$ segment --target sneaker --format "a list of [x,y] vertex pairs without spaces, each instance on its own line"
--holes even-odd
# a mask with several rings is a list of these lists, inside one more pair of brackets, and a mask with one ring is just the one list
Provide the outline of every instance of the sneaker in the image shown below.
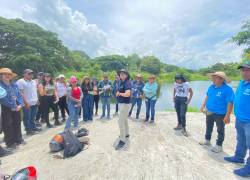
[[63,124],[58,121],[55,121],[54,125],[57,126],[59,126]]
[[47,128],[56,128],[51,124],[47,124]]
[[186,137],[188,137],[188,134],[185,128],[184,127],[181,131],[182,134]]
[[203,141],[205,142],[199,142],[200,145],[205,146],[210,146],[211,144],[212,143],[208,140]]
[[17,146],[15,142],[14,144],[10,145],[7,146],[7,150],[11,151],[17,149]]
[[144,122],[148,122],[148,119],[145,119]]
[[41,132],[43,130],[40,128],[35,127],[37,128],[32,129],[32,131]]
[[30,130],[32,131],[26,131],[26,135],[29,136],[31,136],[37,134],[37,132],[35,131]]
[[222,146],[215,145],[211,150],[211,151],[215,153],[219,153],[223,151],[223,150]]
[[115,150],[121,150],[124,146],[125,144],[126,143],[120,140],[118,144],[115,148]]
[[153,124],[154,122],[154,120],[151,120],[149,123]]
[[14,153],[10,150],[4,148],[0,146],[0,157],[8,156],[9,155]]
[[250,177],[250,166],[248,165],[243,166],[245,167],[235,170],[234,169],[234,174],[235,174],[242,177]]
[[126,135],[127,140],[130,136],[129,133],[128,135]]
[[105,116],[101,116],[100,119],[101,120],[105,119]]
[[35,125],[37,127],[42,127],[42,124],[38,122],[36,122]]
[[244,159],[241,159],[234,156],[230,156],[232,157],[224,157],[224,160],[232,163],[241,163],[239,164],[244,163],[245,163]]
[[18,146],[22,145],[23,146],[27,144],[25,140],[24,142],[23,138],[20,142],[17,142],[17,143]]
[[183,127],[179,124],[173,129],[176,130],[181,130],[182,128]]

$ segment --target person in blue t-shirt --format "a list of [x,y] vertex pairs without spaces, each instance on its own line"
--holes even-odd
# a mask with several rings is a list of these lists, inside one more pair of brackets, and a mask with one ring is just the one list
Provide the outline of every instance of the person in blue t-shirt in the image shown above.
[[236,91],[234,103],[234,110],[236,118],[236,122],[235,126],[237,135],[237,144],[234,156],[223,158],[227,161],[234,163],[244,163],[245,161],[244,159],[248,151],[249,155],[247,159],[247,161],[244,167],[236,170],[234,170],[234,173],[240,176],[245,177],[250,177],[250,102],[250,62],[249,60],[244,62],[243,63],[242,65],[238,67],[241,71],[243,80],[241,80]]
[[212,148],[212,152],[218,153],[222,151],[222,145],[224,140],[225,134],[225,124],[228,124],[230,121],[230,115],[232,111],[233,106],[234,94],[233,89],[226,83],[230,83],[230,79],[228,78],[224,72],[216,72],[209,75],[212,79],[213,83],[208,89],[206,97],[202,105],[201,110],[203,112],[206,114],[206,128],[205,141],[200,143],[200,145],[203,145],[208,146],[212,144],[210,142],[213,129],[214,123],[216,123],[218,135],[216,145]]
[[129,117],[131,117],[132,112],[135,105],[137,104],[136,120],[137,119],[138,121],[141,109],[143,93],[143,90],[144,84],[142,80],[142,76],[139,74],[136,75],[136,80],[131,82],[132,90],[132,104],[131,108],[129,112]]

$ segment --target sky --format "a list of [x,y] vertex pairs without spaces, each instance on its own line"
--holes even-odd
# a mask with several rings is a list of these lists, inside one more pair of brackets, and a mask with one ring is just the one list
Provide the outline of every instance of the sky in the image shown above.
[[250,19],[250,0],[153,0],[51,0],[0,0],[0,16],[7,18],[20,18],[26,21],[35,23],[50,31],[57,33],[66,46],[72,50],[80,50],[84,51],[92,57],[111,54],[121,54],[125,55],[136,53],[142,57],[148,55],[155,55],[163,62],[192,69],[196,69],[209,66],[219,62],[227,63],[240,61],[244,47],[238,47],[230,41],[231,37],[241,30],[240,28],[246,20]]

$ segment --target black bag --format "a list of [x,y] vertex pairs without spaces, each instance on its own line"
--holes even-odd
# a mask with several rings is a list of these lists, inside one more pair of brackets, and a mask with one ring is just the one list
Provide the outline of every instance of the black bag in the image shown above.
[[82,151],[84,145],[81,143],[80,142],[76,136],[70,131],[66,131],[62,133],[63,138],[64,140],[63,144],[64,148],[63,157],[65,158],[69,157],[74,156],[81,151]]
[[87,129],[83,128],[81,128],[81,130],[80,128],[76,134],[77,138],[78,137],[88,136],[89,135],[89,131]]

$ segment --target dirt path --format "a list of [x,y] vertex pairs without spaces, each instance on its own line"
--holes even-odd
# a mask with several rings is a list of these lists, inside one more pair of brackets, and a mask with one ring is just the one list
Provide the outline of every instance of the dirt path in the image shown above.
[[[216,180],[225,179],[230,180],[239,178],[233,175],[232,170],[240,166],[227,163],[223,161],[223,156],[234,153],[235,143],[235,135],[234,122],[226,127],[226,136],[224,148],[225,153],[216,154],[212,153],[208,148],[206,149],[197,144],[199,141],[203,140],[205,127],[205,116],[199,113],[188,113],[187,118],[187,128],[190,134],[188,138],[182,136],[179,132],[175,132],[173,128],[176,124],[176,115],[172,112],[157,113],[157,120],[155,126],[129,120],[130,132],[131,137],[125,149],[121,151],[115,151],[113,147],[118,135],[118,131],[117,118],[114,118],[110,121],[102,122],[96,119],[93,123],[81,124],[90,131],[90,140],[91,144],[89,148],[72,158],[64,160],[55,158],[49,152],[48,143],[54,134],[63,130],[63,126],[49,131],[45,131],[40,134],[27,138],[27,145],[20,147],[16,153],[2,159],[1,170],[10,174],[19,169],[28,165],[33,165],[37,168],[39,180],[76,180],[109,179],[121,180],[125,179],[132,180],[149,180],[153,179],[157,180],[178,179],[182,180],[212,179]],[[213,144],[215,142],[216,128],[214,128]]]

